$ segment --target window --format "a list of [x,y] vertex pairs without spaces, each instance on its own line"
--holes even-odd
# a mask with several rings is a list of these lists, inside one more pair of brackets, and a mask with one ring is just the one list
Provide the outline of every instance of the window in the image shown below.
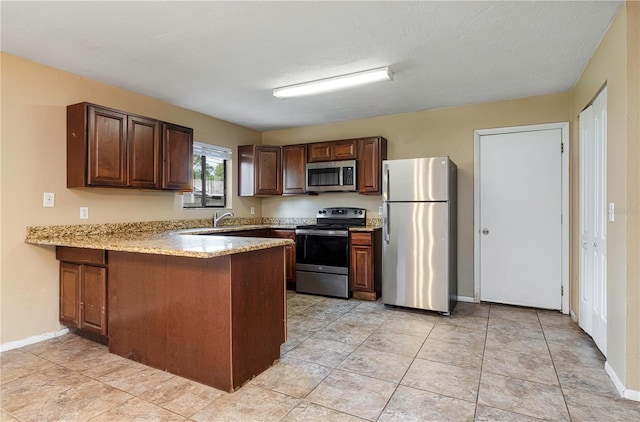
[[226,207],[226,179],[227,163],[231,158],[231,150],[225,148],[199,142],[194,142],[193,149],[193,193],[183,195],[183,208],[190,208],[217,207],[221,208]]

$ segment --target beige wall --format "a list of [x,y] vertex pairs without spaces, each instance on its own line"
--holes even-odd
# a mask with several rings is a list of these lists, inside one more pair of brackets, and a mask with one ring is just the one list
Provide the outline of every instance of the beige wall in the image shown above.
[[640,1],[626,3],[627,11],[627,75],[628,81],[627,110],[628,115],[627,138],[627,179],[628,183],[627,196],[628,217],[627,224],[627,262],[628,266],[627,275],[627,335],[626,360],[627,364],[626,387],[632,390],[640,392],[640,261],[638,257],[640,253]]
[[[577,186],[579,182],[578,169],[578,114],[590,103],[602,86],[607,85],[607,104],[608,112],[607,135],[607,202],[614,202],[616,210],[615,221],[607,224],[607,307],[608,311],[607,330],[607,360],[627,389],[640,391],[640,264],[638,258],[640,254],[640,104],[640,4],[634,1],[625,3],[600,44],[573,90],[572,107],[572,151],[572,185]],[[577,228],[579,199],[578,189],[574,189],[572,199],[574,228],[572,242],[572,297],[573,309],[577,314],[578,298],[578,269],[579,233]]]
[[[86,101],[195,128],[195,140],[234,148],[240,144],[260,143],[260,133],[121,89],[28,61],[3,53],[1,64],[2,77],[1,178],[2,203],[1,208],[1,344],[57,330],[58,289],[57,268],[53,248],[28,245],[24,243],[27,226],[84,223],[79,218],[79,206],[89,206],[90,219],[85,223],[94,223],[202,218],[212,216],[212,210],[182,210],[181,195],[172,193],[116,189],[66,189],[66,105]],[[237,189],[234,183],[231,199],[236,216],[249,215],[248,208],[253,205],[260,211],[260,199],[235,197]],[[42,192],[55,192],[55,208],[42,208]]]
[[[456,107],[366,119],[316,126],[266,132],[262,136],[263,144],[288,144],[379,135],[388,139],[388,158],[393,159],[447,155],[458,165],[458,295],[473,297],[473,211],[474,130],[480,129],[570,121],[570,92],[515,100]],[[378,208],[381,204],[381,196],[367,196],[349,193],[338,193],[290,198],[271,198],[263,200],[263,216],[296,215],[302,212],[309,217],[315,216],[315,209],[326,204],[334,205],[359,206],[367,209],[369,215],[378,215]]]

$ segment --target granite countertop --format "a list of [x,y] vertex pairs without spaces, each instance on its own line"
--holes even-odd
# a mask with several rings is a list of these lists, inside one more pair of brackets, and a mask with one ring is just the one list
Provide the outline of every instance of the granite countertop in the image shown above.
[[368,225],[366,226],[358,226],[350,227],[349,231],[354,232],[373,232],[373,231],[381,229],[381,225]]
[[[294,225],[283,225],[264,224],[260,225],[252,225],[230,226],[224,226],[215,228],[211,227],[196,228],[180,230],[173,233],[182,234],[192,234],[201,235],[208,234],[225,233],[237,231],[241,231],[265,229],[280,229],[293,230],[297,227]],[[369,225],[365,226],[354,226],[350,227],[349,231],[366,232],[372,232],[382,228],[378,225]]]
[[[287,245],[295,242],[289,239],[253,237],[219,236],[214,235],[238,231],[266,229],[294,229],[300,221],[268,221],[265,225],[261,220],[237,219],[234,225],[226,225],[215,228],[208,226],[210,220],[169,221],[70,226],[28,227],[25,243],[40,245],[61,246],[118,251],[204,258],[209,258]],[[375,224],[359,227],[352,227],[350,231],[371,232],[380,229],[380,224]]]
[[[210,258],[282,246],[293,243],[291,239],[273,238],[262,238],[223,236],[212,236],[180,233],[180,232],[150,233],[112,234],[81,236],[55,236],[38,239],[27,239],[26,242],[31,244],[74,247],[92,249],[178,256],[200,258]],[[212,229],[202,229],[210,232]]]

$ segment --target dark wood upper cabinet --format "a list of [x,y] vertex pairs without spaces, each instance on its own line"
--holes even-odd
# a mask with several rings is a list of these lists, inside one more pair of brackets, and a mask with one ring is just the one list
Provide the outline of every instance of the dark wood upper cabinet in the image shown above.
[[306,169],[307,147],[306,145],[290,145],[282,147],[283,188],[283,195],[304,194],[306,191]]
[[128,173],[129,177],[128,185],[133,187],[157,189],[161,187],[160,147],[160,122],[156,120],[135,116],[128,116],[128,143],[129,169]]
[[356,159],[358,153],[357,144],[357,140],[352,139],[350,140],[342,140],[333,142],[333,160],[347,160]]
[[381,194],[382,165],[382,161],[387,158],[387,140],[382,137],[373,137],[358,139],[357,181],[359,194]]
[[176,190],[188,191],[192,189],[192,155],[193,133],[192,129],[88,103],[79,103],[67,107],[67,188],[92,186]]
[[307,162],[315,162],[341,160],[357,159],[357,139],[351,139],[349,140],[344,140],[324,142],[308,144],[308,153]]
[[263,196],[282,195],[282,152],[279,146],[247,145],[238,147],[238,196]]
[[282,195],[282,172],[281,151],[280,147],[258,146],[256,149],[255,174],[255,191],[256,195]]
[[123,187],[127,185],[127,171],[126,130],[126,114],[89,105],[87,111],[88,116],[87,120],[88,155],[86,159],[88,163],[88,169],[87,186],[114,186]]
[[322,142],[320,143],[313,143],[308,145],[308,155],[307,162],[331,161],[331,146],[332,142]]
[[162,124],[163,168],[162,189],[188,191],[192,190],[193,168],[192,160],[193,148],[193,129],[167,123]]

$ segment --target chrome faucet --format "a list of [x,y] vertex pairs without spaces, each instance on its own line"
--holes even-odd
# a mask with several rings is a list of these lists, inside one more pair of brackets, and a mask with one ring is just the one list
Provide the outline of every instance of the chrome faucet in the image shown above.
[[226,212],[219,216],[218,215],[217,216],[218,212],[217,210],[214,214],[212,221],[214,229],[216,227],[217,227],[218,222],[224,218],[233,216],[235,215],[231,212]]

